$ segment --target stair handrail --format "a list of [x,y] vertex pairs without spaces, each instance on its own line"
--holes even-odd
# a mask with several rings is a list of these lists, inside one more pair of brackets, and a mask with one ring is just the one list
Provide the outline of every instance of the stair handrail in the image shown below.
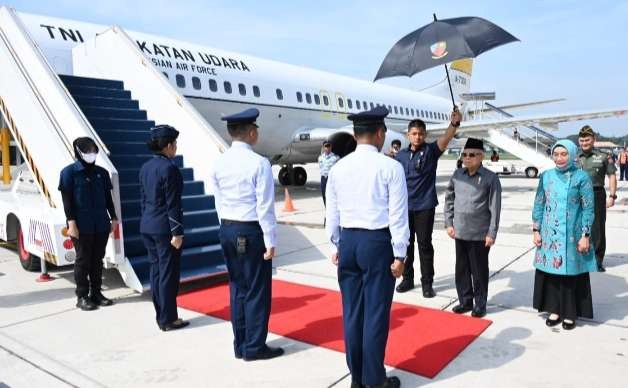
[[[104,151],[106,155],[110,155],[110,151],[85,116],[72,97],[67,88],[55,71],[39,47],[34,41],[22,21],[17,15],[15,9],[3,6],[9,14],[22,34],[23,34],[27,42],[44,65],[46,70],[54,81],[65,93],[64,97],[67,101],[74,109],[87,128],[91,136],[97,144],[100,150]],[[24,75],[28,80],[31,87],[36,93],[38,99],[44,108],[57,132],[62,138],[72,157],[74,158],[74,152],[72,144],[65,134],[61,129],[60,125],[51,113],[49,108],[45,101],[40,98],[41,94],[28,75],[23,70],[21,60],[19,66]]]

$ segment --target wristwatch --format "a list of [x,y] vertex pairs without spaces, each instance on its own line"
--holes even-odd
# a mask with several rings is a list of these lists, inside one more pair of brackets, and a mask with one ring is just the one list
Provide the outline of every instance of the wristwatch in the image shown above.
[[615,200],[618,198],[616,194],[612,194],[608,196],[610,197],[608,198],[611,198]]

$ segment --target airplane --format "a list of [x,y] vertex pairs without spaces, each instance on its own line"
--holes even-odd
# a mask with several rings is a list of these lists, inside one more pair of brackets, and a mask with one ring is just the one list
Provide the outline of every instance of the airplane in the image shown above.
[[[225,125],[220,118],[248,107],[257,107],[261,113],[258,121],[262,134],[254,150],[281,167],[277,178],[282,185],[304,185],[308,179],[305,169],[296,165],[316,162],[324,140],[332,142],[332,151],[342,157],[354,150],[356,145],[352,129],[347,120],[347,115],[382,105],[390,111],[385,125],[393,130],[387,132],[385,150],[396,138],[406,146],[405,129],[411,119],[423,119],[430,135],[442,133],[448,126],[452,106],[445,83],[429,90],[415,91],[260,58],[159,36],[126,30],[144,54],[216,130],[226,141],[230,141]],[[111,27],[109,26],[18,12],[29,32],[55,71],[60,74],[73,74],[71,49]],[[625,115],[626,109],[609,109],[601,111],[498,119],[464,120],[458,132],[486,131],[491,128],[507,128],[540,124],[555,127],[560,122]],[[452,84],[455,94],[463,107],[460,96],[469,93],[472,73],[472,59],[455,61],[450,65]],[[511,108],[534,105],[540,102],[517,104]]]

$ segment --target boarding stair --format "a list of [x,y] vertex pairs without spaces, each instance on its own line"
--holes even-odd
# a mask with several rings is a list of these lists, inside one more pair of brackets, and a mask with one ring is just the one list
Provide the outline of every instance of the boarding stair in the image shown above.
[[[148,149],[146,143],[150,136],[150,129],[156,123],[148,119],[147,112],[139,108],[139,102],[133,99],[130,92],[121,81],[64,75],[59,76],[81,110],[110,152],[109,157],[119,174],[120,191],[121,217],[124,235],[123,241],[125,254],[144,290],[150,289],[150,262],[139,231],[140,219],[140,186],[138,178],[139,170],[145,162],[154,157]],[[219,224],[213,196],[206,194],[203,181],[195,180],[194,169],[185,166],[184,157],[178,154],[173,161],[182,173],[184,180],[182,204],[183,208],[184,240],[181,261],[181,281],[188,281],[225,272],[224,261],[218,237]]]

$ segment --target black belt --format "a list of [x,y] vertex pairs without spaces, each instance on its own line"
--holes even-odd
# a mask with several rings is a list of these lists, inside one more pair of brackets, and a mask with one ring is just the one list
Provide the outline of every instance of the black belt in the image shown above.
[[258,226],[260,222],[256,221],[240,221],[224,219],[221,219],[221,224],[224,225],[243,225]]

